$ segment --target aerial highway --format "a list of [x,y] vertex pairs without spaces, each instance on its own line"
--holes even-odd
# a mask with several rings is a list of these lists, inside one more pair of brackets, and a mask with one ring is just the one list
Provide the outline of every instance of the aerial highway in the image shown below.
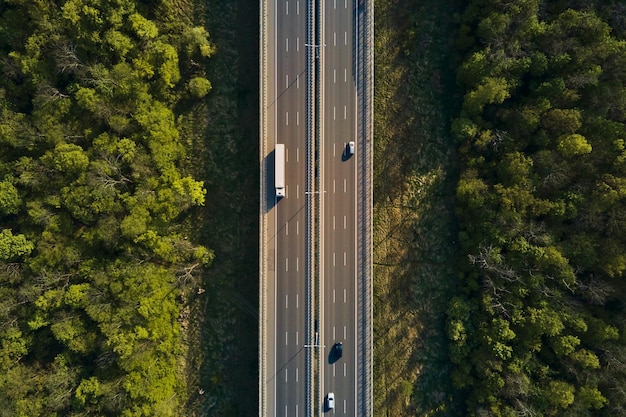
[[[321,92],[323,111],[319,118],[323,121],[322,136],[319,144],[322,182],[321,229],[322,254],[321,258],[322,284],[321,294],[322,340],[325,347],[321,372],[323,376],[321,390],[323,394],[334,393],[336,414],[356,417],[357,403],[356,389],[357,301],[356,202],[356,169],[358,161],[358,151],[351,155],[348,146],[348,142],[354,142],[355,147],[361,147],[356,128],[356,90],[354,46],[354,27],[355,5],[354,0],[325,0],[322,5],[323,9],[322,40],[324,57]],[[332,348],[337,341],[343,344],[343,356],[337,359]]]
[[[371,416],[371,259],[370,255],[371,167],[369,110],[371,99],[371,75],[366,81],[361,74],[368,73],[368,61],[363,59],[362,51],[370,47],[372,41],[362,42],[366,5],[360,0],[261,0],[260,108],[261,113],[260,176],[260,235],[259,416],[319,416],[328,413],[350,416]],[[336,343],[342,343],[341,355],[337,355]],[[328,393],[333,393],[332,410],[328,399]]]
[[272,317],[268,337],[269,390],[268,415],[277,416],[305,416],[305,287],[305,154],[306,150],[305,111],[306,74],[305,59],[305,38],[306,18],[305,1],[273,1],[270,14],[271,52],[274,66],[268,85],[268,93],[271,98],[268,114],[269,123],[272,127],[269,142],[274,148],[277,143],[284,144],[285,196],[279,199],[269,186],[267,195],[271,230],[269,234],[268,250],[270,260],[268,278],[274,301],[268,305]]

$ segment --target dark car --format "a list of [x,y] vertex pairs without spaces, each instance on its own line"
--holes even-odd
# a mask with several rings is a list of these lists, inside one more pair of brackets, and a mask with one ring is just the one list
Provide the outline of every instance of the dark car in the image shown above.
[[336,342],[334,345],[335,360],[336,359],[338,359],[342,357],[343,351],[343,347],[342,342]]

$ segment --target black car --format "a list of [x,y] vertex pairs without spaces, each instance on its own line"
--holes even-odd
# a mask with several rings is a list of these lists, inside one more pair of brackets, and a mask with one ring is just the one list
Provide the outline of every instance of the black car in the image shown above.
[[355,142],[353,141],[349,141],[347,145],[347,155],[350,156],[354,155],[355,151]]
[[338,359],[342,357],[343,351],[343,347],[342,342],[336,342],[334,345],[334,347],[335,359]]

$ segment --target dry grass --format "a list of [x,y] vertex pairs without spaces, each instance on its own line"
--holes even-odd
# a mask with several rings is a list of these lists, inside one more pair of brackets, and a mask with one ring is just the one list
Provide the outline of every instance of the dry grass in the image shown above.
[[257,414],[258,378],[258,301],[258,4],[253,0],[236,1],[197,2],[206,20],[195,23],[205,25],[217,50],[205,70],[214,88],[203,103],[197,103],[182,121],[183,136],[190,148],[189,170],[196,178],[204,180],[207,194],[205,207],[199,208],[187,220],[187,227],[194,240],[215,250],[215,262],[203,274],[200,286],[205,292],[190,296],[186,377],[188,388],[186,409],[179,415],[192,416],[251,416]]
[[453,47],[454,29],[450,14],[457,6],[453,0],[422,2],[427,4],[409,6],[400,0],[381,0],[376,2],[375,83],[374,224],[374,407],[376,416],[408,416],[455,415],[454,397],[449,381],[449,368],[444,323],[445,310],[455,284],[455,233],[453,203],[456,168],[454,145],[449,135],[449,122],[455,111]]

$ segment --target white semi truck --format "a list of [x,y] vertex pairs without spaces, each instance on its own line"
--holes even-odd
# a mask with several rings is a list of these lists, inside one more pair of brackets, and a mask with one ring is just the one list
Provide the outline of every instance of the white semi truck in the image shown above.
[[276,144],[275,147],[275,193],[277,198],[285,197],[285,148],[284,144]]

